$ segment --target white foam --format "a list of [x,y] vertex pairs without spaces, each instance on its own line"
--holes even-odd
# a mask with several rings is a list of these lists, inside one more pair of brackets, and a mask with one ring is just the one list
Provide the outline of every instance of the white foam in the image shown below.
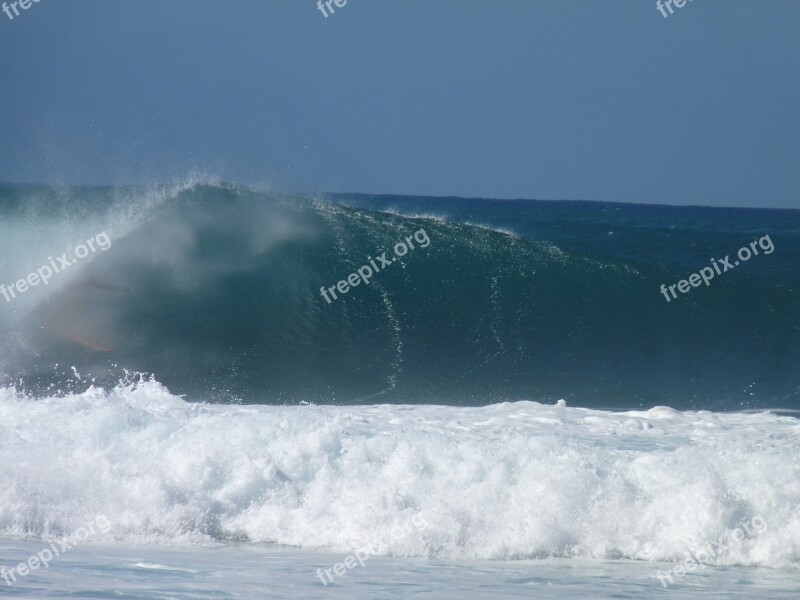
[[[710,563],[796,567],[800,558],[800,420],[768,413],[679,412],[665,407],[617,413],[522,401],[481,407],[405,406],[235,406],[186,403],[152,380],[105,391],[93,387],[78,396],[25,399],[13,389],[0,388],[0,535],[40,537],[68,534],[102,513],[112,522],[110,532],[91,537],[91,542],[203,544],[230,538],[336,550],[349,550],[353,540],[368,540],[378,554],[492,559],[547,556],[684,560],[688,550],[698,550],[761,516],[766,527],[729,544]],[[408,527],[414,518],[425,527]]]
[[521,238],[518,234],[512,230],[508,228],[492,225],[470,221],[466,221],[463,223],[467,226],[494,232],[507,236],[514,238]]

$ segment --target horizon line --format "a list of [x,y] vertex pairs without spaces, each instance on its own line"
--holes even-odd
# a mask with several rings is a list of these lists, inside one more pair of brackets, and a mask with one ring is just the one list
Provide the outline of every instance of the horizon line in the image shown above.
[[[288,195],[309,196],[313,195],[390,197],[401,198],[423,198],[447,200],[475,200],[515,202],[564,202],[610,204],[632,206],[676,208],[697,208],[755,210],[800,211],[800,208],[716,205],[690,203],[682,204],[667,204],[662,202],[646,203],[638,201],[567,198],[532,198],[520,197],[462,196],[450,194],[427,194],[349,191],[345,192],[337,191],[299,190],[289,191],[265,188],[261,184],[239,183],[220,179],[216,181],[198,181],[197,185],[246,187],[262,192],[271,192]],[[187,181],[136,183],[55,183],[0,181],[0,186],[17,187],[84,188],[94,188],[171,186],[186,184]]]

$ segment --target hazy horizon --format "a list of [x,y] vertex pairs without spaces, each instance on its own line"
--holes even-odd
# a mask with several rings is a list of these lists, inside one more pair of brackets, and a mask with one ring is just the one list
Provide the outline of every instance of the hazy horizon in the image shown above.
[[[256,183],[219,180],[218,185],[232,185],[246,187],[263,192],[273,192],[278,194],[303,196],[320,195],[382,197],[447,199],[480,200],[506,202],[553,202],[615,204],[634,206],[641,206],[687,208],[704,208],[750,210],[779,210],[798,211],[800,207],[729,206],[725,205],[664,203],[597,199],[567,198],[484,197],[480,196],[433,195],[355,191],[293,190],[267,189]],[[56,183],[0,181],[0,186],[37,187],[82,187],[91,188],[114,187],[139,187],[162,186],[166,187],[180,185],[191,178],[187,177],[173,181],[164,181],[144,183]],[[198,181],[198,184],[211,185],[210,181]]]

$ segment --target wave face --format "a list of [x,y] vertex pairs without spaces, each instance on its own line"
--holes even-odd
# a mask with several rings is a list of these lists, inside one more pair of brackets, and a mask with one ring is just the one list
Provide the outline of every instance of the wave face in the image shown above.
[[[288,197],[210,182],[191,182],[171,188],[76,188],[0,187],[0,281],[10,285],[56,256],[104,230],[114,245],[97,253],[8,303],[0,296],[0,383],[37,397],[85,390],[89,381],[112,389],[124,371],[153,373],[173,393],[210,402],[362,404],[389,403],[481,405],[502,401],[567,399],[571,405],[619,409],[660,405],[709,410],[800,408],[800,212],[617,205],[607,204],[354,196]],[[658,289],[672,284],[767,234],[775,247],[668,304]],[[395,244],[423,229],[430,241],[328,305],[319,287],[332,286],[385,250],[391,258]]]
[[95,388],[79,394],[28,400],[9,388],[0,391],[0,535],[42,538],[69,536],[90,522],[106,522],[93,542],[197,544],[234,540],[349,551],[368,546],[371,553],[465,559],[503,559],[552,556],[682,561],[698,555],[705,563],[796,568],[800,562],[799,480],[800,424],[797,419],[769,414],[682,412],[660,407],[646,411],[613,412],[525,402],[479,407],[413,406],[239,406],[185,402],[154,381],[138,381],[105,392]]

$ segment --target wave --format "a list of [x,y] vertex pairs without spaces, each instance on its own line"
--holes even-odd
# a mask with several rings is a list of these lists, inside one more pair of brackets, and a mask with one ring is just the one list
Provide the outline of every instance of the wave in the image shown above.
[[[126,370],[153,374],[173,392],[195,400],[279,404],[306,401],[331,404],[402,403],[482,404],[526,400],[618,409],[669,405],[676,408],[726,410],[797,406],[800,398],[800,301],[795,291],[800,283],[800,217],[798,212],[627,206],[602,203],[558,203],[366,196],[292,197],[200,179],[169,188],[0,188],[0,249],[7,258],[0,269],[1,282],[12,283],[59,253],[104,230],[114,244],[12,302],[0,301],[0,382],[38,396],[84,391],[88,381],[110,388]],[[671,284],[765,233],[770,234],[776,249],[668,304],[659,291],[660,284]],[[322,293],[383,252],[422,229],[431,240],[329,304]]]
[[797,461],[800,420],[769,413],[680,412],[660,406],[646,411],[612,412],[524,401],[476,407],[391,405],[359,406],[239,406],[187,402],[167,391],[157,380],[130,380],[108,391],[93,387],[82,393],[29,399],[10,387],[0,390],[0,535],[48,539],[71,534],[100,515],[110,523],[91,542],[209,544],[234,540],[343,551],[369,544],[375,553],[460,559],[510,559],[552,556],[637,559],[652,561],[682,560],[722,541],[705,563],[797,568],[800,559],[799,466]]

